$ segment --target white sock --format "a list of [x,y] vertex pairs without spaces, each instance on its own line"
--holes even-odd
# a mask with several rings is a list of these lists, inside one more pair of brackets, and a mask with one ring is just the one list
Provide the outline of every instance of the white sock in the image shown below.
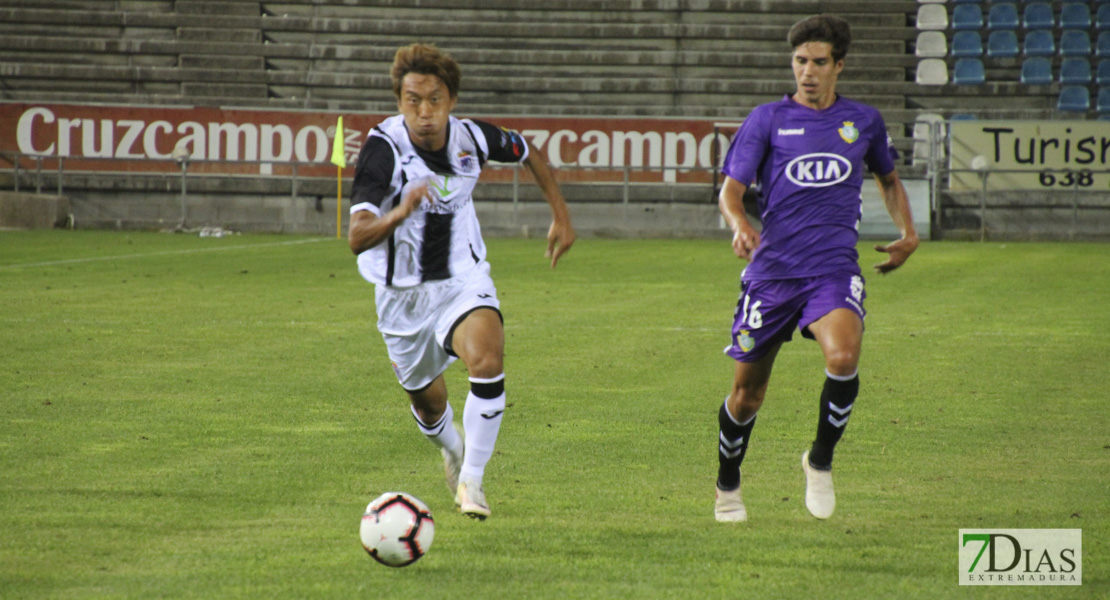
[[412,412],[419,428],[429,441],[439,448],[444,448],[456,455],[462,453],[462,439],[458,434],[453,425],[454,414],[451,405],[447,403],[445,411],[440,420],[432,425],[425,424],[417,414],[416,410],[412,406]]
[[504,374],[491,379],[470,378],[472,390],[468,395],[464,408],[463,423],[467,440],[460,480],[470,482],[480,486],[486,465],[492,456],[506,405],[506,396],[503,390],[495,398],[481,398],[473,392],[474,387],[503,384]]

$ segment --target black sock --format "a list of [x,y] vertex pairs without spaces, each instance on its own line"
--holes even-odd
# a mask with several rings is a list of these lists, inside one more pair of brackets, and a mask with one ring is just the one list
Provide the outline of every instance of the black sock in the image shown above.
[[823,387],[816,438],[811,447],[809,462],[813,467],[821,469],[831,469],[834,449],[844,432],[859,390],[859,378],[857,373],[851,379],[845,380],[828,376]]
[[754,416],[744,425],[736,424],[728,412],[725,404],[721,405],[719,412],[719,443],[718,447],[719,467],[717,485],[721,490],[729,491],[737,489],[740,484],[740,466],[744,458],[749,442],[750,436],[755,420]]

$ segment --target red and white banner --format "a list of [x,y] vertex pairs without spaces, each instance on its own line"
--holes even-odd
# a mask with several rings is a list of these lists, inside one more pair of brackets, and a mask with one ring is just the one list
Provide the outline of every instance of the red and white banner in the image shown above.
[[[67,171],[176,173],[175,148],[188,152],[190,172],[251,175],[290,175],[296,162],[298,176],[335,176],[334,166],[329,163],[337,118],[343,116],[348,167],[344,174],[351,177],[359,149],[369,129],[390,115],[188,107],[15,103],[0,103],[0,153],[41,157],[43,169],[56,170],[61,158]],[[711,182],[713,168],[720,163],[736,125],[716,129],[712,120],[563,117],[530,118],[512,117],[476,117],[522,133],[534,145],[546,153],[564,181],[621,181],[627,169],[631,181],[688,182]],[[492,170],[486,178],[503,181],[512,179],[508,170]]]

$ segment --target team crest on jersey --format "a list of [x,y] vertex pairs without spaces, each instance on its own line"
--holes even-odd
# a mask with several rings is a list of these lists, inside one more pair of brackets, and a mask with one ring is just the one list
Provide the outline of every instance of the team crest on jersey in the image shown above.
[[845,121],[842,128],[838,129],[838,132],[841,138],[848,143],[852,143],[858,139],[859,135],[859,130],[854,126],[854,122]]
[[748,330],[741,330],[737,340],[740,347],[743,352],[750,352],[754,347],[755,341]]
[[469,172],[474,171],[475,163],[473,155],[466,151],[461,151],[457,156],[460,168],[464,171]]

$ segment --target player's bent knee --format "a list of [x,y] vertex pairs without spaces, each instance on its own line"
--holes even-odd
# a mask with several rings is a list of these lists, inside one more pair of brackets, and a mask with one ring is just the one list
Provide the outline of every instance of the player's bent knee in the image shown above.
[[858,368],[859,357],[858,353],[850,351],[837,351],[829,353],[826,359],[826,368],[830,374],[841,376],[849,376],[856,372]]
[[465,361],[470,378],[488,379],[496,377],[504,373],[503,364],[503,359],[500,353],[490,352],[471,356],[469,361]]

